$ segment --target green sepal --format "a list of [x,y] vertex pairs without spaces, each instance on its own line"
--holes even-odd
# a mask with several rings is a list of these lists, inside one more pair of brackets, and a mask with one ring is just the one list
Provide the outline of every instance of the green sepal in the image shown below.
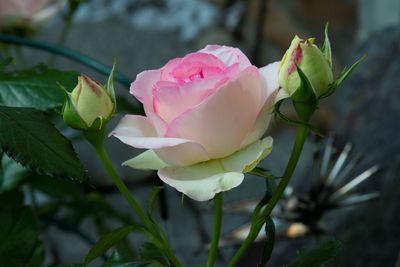
[[273,248],[274,248],[275,238],[275,225],[271,216],[266,220],[265,228],[266,238],[266,240],[264,246],[262,255],[261,260],[257,267],[262,267],[266,266],[272,254]]
[[64,103],[62,110],[63,119],[66,124],[71,127],[77,129],[88,129],[88,126],[77,112],[72,102],[71,95],[61,84],[58,84],[62,90],[65,94],[66,97]]
[[318,99],[315,93],[312,85],[309,80],[299,66],[296,66],[298,74],[301,80],[299,88],[292,94],[291,98],[293,102],[294,107],[301,121],[308,122],[310,118],[317,108],[318,104]]
[[96,131],[102,130],[108,122],[110,120],[109,118],[105,118],[101,116],[98,116],[88,128],[87,130]]
[[330,67],[332,68],[332,55],[331,46],[328,34],[328,29],[329,23],[326,23],[325,28],[324,35],[325,33],[325,39],[323,44],[321,50],[325,57]]
[[325,136],[315,127],[309,123],[307,122],[296,120],[290,118],[284,115],[280,110],[280,108],[282,104],[286,99],[282,99],[275,104],[273,114],[278,117],[284,121],[290,124],[292,124],[298,126],[300,125],[308,127],[309,129],[317,135],[321,137]]
[[114,79],[116,68],[116,60],[114,57],[113,65],[112,69],[108,78],[107,84],[105,85],[105,89],[107,93],[110,97],[114,105],[113,113],[115,113],[117,106],[115,93],[114,84]]
[[347,79],[347,78],[355,69],[366,57],[366,55],[364,55],[358,60],[349,68],[345,67],[339,74],[335,80],[331,83],[327,91],[323,94],[319,96],[319,99],[325,98],[333,94],[342,83],[343,81]]

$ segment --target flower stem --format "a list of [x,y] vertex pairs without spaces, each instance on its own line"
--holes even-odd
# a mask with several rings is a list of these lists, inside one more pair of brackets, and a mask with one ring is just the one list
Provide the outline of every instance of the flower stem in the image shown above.
[[214,265],[218,250],[219,237],[220,235],[221,230],[222,214],[223,198],[222,193],[217,193],[214,199],[214,226],[212,234],[212,238],[210,251],[208,257],[207,263],[206,267],[213,267]]
[[[78,52],[64,47],[26,38],[0,33],[0,42],[2,43],[19,45],[41,50],[56,54],[80,63],[100,73],[108,76],[111,71],[111,67],[107,66],[96,60],[92,58],[82,54]],[[115,79],[126,87],[129,88],[131,82],[129,78],[120,73],[115,73]]]
[[125,198],[131,207],[138,216],[149,232],[160,242],[163,247],[164,251],[172,262],[174,267],[182,267],[179,261],[174,254],[172,250],[167,242],[158,232],[154,225],[133,197],[124,183],[115,170],[106,151],[102,142],[91,142],[109,175],[110,175],[114,183]]
[[[63,27],[60,34],[58,38],[57,45],[59,46],[63,46],[67,36],[68,36],[69,33],[72,25],[73,19],[73,14],[69,14],[65,17]],[[56,59],[56,55],[53,53],[52,53],[49,58],[48,63],[50,66],[54,65],[54,63]]]
[[309,129],[307,125],[299,125],[297,129],[296,139],[292,151],[290,158],[285,170],[284,174],[272,196],[267,205],[265,209],[262,210],[260,214],[253,214],[251,228],[249,233],[247,237],[238,250],[234,255],[228,265],[228,267],[232,267],[236,266],[240,259],[243,255],[248,249],[257,236],[267,218],[269,217],[273,209],[276,205],[283,194],[285,189],[289,182],[292,176],[297,164],[301,154]]
[[113,182],[125,198],[131,207],[133,209],[145,226],[147,226],[151,225],[151,223],[149,219],[142,209],[140,207],[129,191],[129,190],[126,186],[113,167],[111,163],[108,155],[104,147],[104,145],[100,145],[95,147],[97,153],[103,164],[103,165],[111,177]]

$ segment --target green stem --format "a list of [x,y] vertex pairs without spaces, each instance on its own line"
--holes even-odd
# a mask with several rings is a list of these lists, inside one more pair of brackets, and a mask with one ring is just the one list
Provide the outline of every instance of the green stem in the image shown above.
[[215,196],[214,201],[214,226],[212,234],[212,238],[210,251],[208,256],[207,267],[213,267],[214,265],[218,250],[219,236],[220,236],[221,228],[222,216],[223,198],[222,193],[219,193]]
[[151,222],[145,213],[140,207],[129,191],[129,190],[126,186],[113,167],[108,155],[105,149],[103,144],[95,146],[96,151],[104,166],[108,173],[111,177],[113,182],[125,198],[131,207],[135,212],[143,223],[148,229],[153,229]]
[[176,257],[166,240],[160,235],[154,225],[132,196],[128,189],[124,183],[115,170],[105,149],[103,142],[100,142],[97,140],[102,139],[99,132],[99,137],[101,137],[96,140],[95,138],[90,138],[90,134],[85,135],[88,140],[94,147],[105,168],[111,177],[114,183],[125,198],[131,207],[133,209],[147,229],[161,244],[163,247],[164,251],[172,262],[174,267],[182,267],[179,261]]
[[[72,25],[73,19],[73,13],[71,14],[69,14],[65,17],[63,27],[58,39],[57,44],[58,46],[62,46],[64,43],[70,31]],[[48,61],[48,65],[52,66],[54,63],[56,58],[55,54],[51,54]]]
[[308,126],[304,125],[298,126],[295,143],[292,150],[291,156],[285,170],[284,174],[272,196],[267,205],[265,209],[261,211],[261,214],[253,214],[252,225],[249,233],[247,237],[233,257],[229,263],[227,267],[232,267],[236,266],[240,259],[248,249],[257,236],[267,218],[269,217],[273,209],[276,205],[283,194],[285,189],[289,182],[292,176],[298,162],[300,156],[309,130]]
[[[0,42],[8,44],[12,44],[25,46],[30,47],[36,49],[42,50],[59,55],[80,63],[98,72],[107,76],[111,73],[112,68],[92,58],[82,54],[76,51],[59,46],[35,40],[4,34],[0,34]],[[120,83],[129,88],[131,82],[129,78],[120,73],[116,73],[115,78]]]

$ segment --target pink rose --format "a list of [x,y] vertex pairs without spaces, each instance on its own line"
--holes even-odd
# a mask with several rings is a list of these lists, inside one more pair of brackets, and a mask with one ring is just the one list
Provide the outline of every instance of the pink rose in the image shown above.
[[146,116],[126,115],[111,134],[130,146],[149,150],[122,164],[139,169],[157,169],[159,177],[166,183],[194,199],[201,201],[211,199],[216,193],[229,190],[243,182],[244,174],[254,168],[258,162],[272,150],[272,137],[261,139],[267,128],[278,87],[278,77],[279,61],[259,69],[252,65],[247,58],[239,49],[224,46],[210,45],[203,49],[170,61],[162,69],[145,71],[139,74],[131,86],[131,93],[143,104]]
[[62,4],[60,0],[0,0],[0,29],[15,27],[22,27],[31,26],[39,22],[44,20],[52,15],[59,10]]

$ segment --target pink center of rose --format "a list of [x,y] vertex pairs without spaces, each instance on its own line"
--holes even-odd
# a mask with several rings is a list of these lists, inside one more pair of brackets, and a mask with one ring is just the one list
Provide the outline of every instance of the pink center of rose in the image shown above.
[[229,67],[216,57],[210,54],[202,53],[193,53],[185,57],[171,61],[161,70],[160,80],[155,83],[152,90],[153,102],[153,111],[157,114],[167,123],[169,123],[181,114],[198,105],[220,88],[229,80],[231,76],[238,71],[238,67],[236,63]]

